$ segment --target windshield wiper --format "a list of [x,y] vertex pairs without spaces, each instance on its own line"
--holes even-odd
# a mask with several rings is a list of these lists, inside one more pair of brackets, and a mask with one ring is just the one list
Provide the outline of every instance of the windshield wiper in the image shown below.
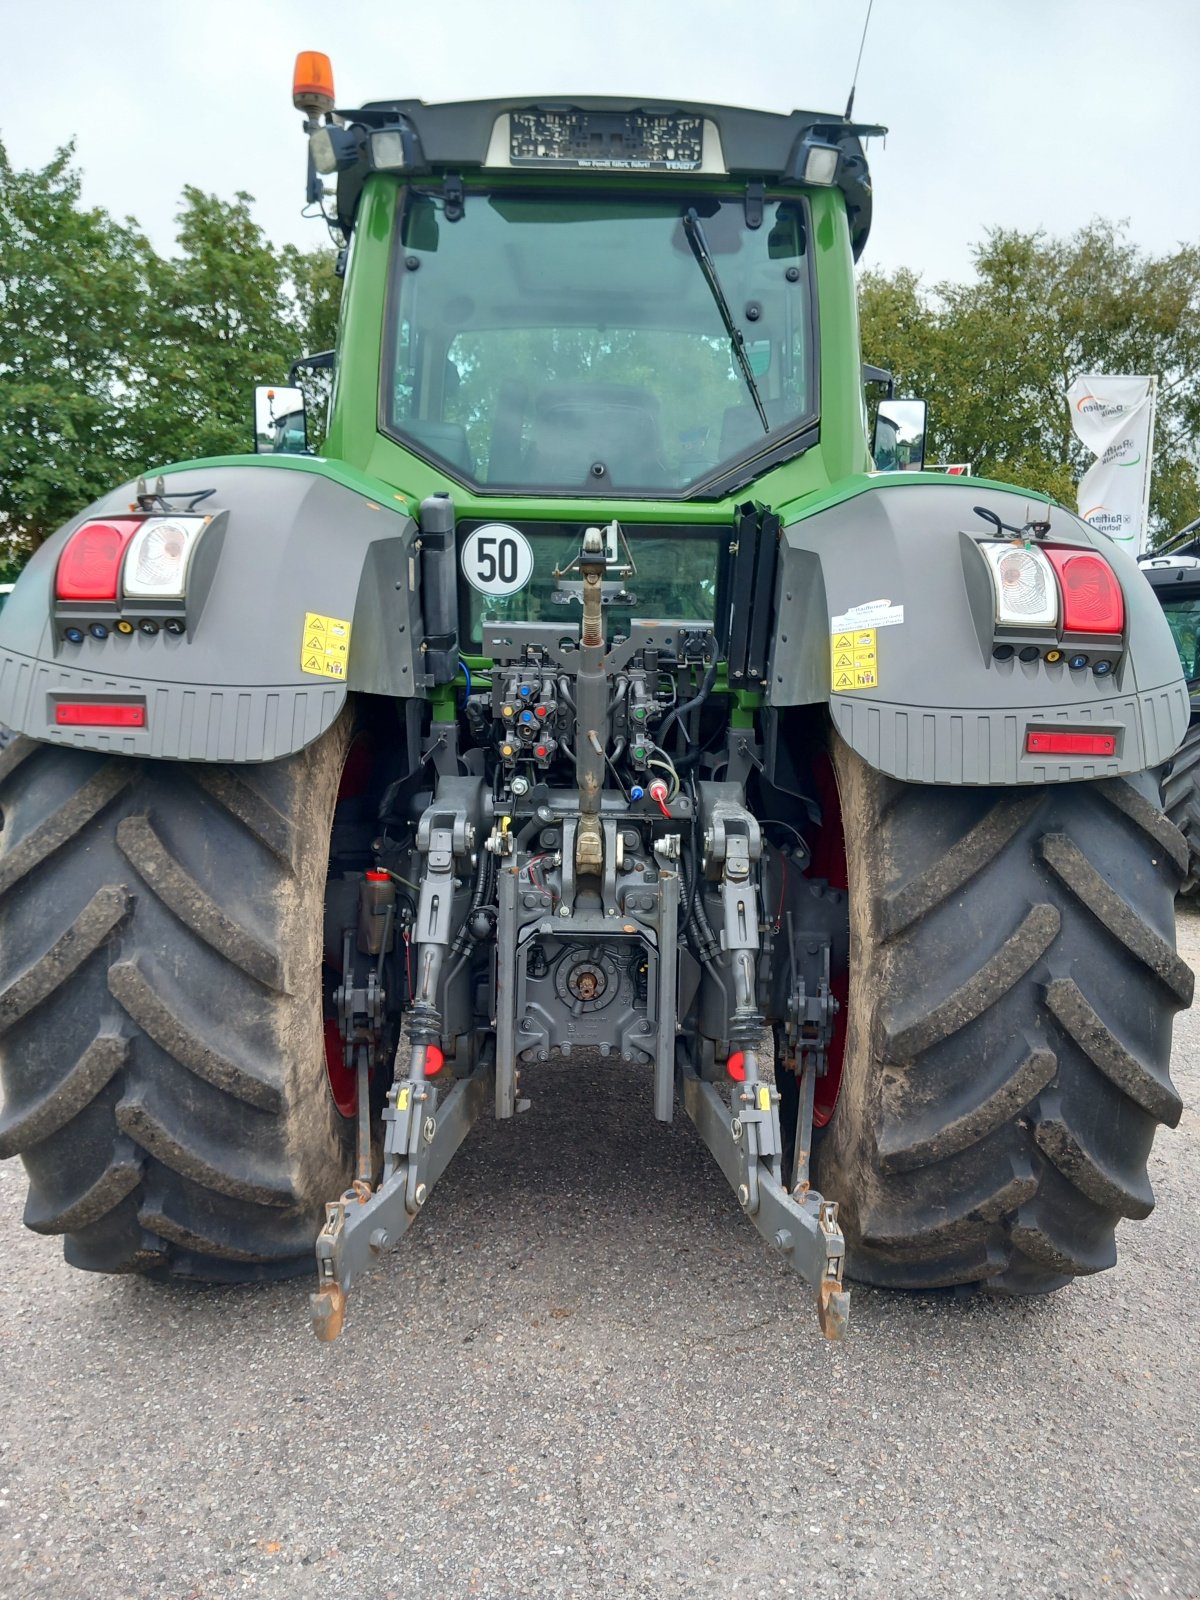
[[736,326],[731,309],[723,288],[697,212],[694,208],[688,208],[682,219],[689,244],[701,269],[730,340],[731,348],[753,400],[765,432],[770,432],[770,425],[760,391],[744,348],[744,336]]

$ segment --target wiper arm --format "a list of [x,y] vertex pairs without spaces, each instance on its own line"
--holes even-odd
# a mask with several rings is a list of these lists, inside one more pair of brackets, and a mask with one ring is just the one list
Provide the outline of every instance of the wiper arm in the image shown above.
[[694,208],[688,208],[682,219],[689,244],[701,269],[730,340],[731,348],[753,400],[765,433],[770,431],[770,425],[760,391],[744,348],[744,336],[736,326],[731,309],[723,288],[697,212]]

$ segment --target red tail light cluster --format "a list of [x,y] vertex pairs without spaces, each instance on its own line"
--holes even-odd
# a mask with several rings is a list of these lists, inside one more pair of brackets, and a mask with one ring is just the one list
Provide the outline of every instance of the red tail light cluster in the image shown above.
[[1095,552],[1063,548],[1047,547],[1045,552],[1057,574],[1062,600],[1063,631],[1098,634],[1121,634],[1124,624],[1123,595],[1118,580],[1106,560]]
[[59,600],[87,601],[111,601],[116,599],[122,562],[127,546],[142,523],[142,518],[112,518],[83,524],[68,541],[59,558],[56,581],[56,595]]
[[125,601],[162,603],[168,609],[181,605],[186,597],[191,561],[212,517],[192,513],[104,518],[85,522],[72,534],[60,553],[55,588],[57,601],[65,604]]
[[1102,635],[1123,633],[1125,604],[1119,582],[1105,558],[1093,550],[1043,545],[1002,544],[987,542],[980,547],[991,572],[996,600],[995,621],[1003,627],[1051,628],[1059,625],[1063,634]]

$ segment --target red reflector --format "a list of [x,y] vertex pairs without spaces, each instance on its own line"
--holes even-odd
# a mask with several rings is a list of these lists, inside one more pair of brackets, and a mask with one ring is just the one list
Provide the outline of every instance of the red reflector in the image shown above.
[[1045,731],[1029,729],[1026,736],[1026,754],[1051,754],[1113,756],[1116,752],[1116,736],[1112,734]]
[[428,1077],[434,1076],[443,1069],[445,1057],[442,1050],[437,1045],[428,1045],[426,1050],[424,1074]]
[[746,1075],[744,1052],[738,1051],[730,1054],[727,1059],[726,1066],[727,1073],[730,1079],[736,1082],[744,1082]]
[[1063,627],[1065,632],[1102,633],[1120,633],[1123,628],[1124,615],[1123,596],[1118,580],[1106,560],[1097,553],[1050,547],[1042,547],[1058,576],[1063,599]]
[[121,562],[126,548],[143,519],[114,518],[84,524],[69,539],[60,556],[56,576],[56,597],[61,600],[99,601],[116,599]]
[[146,707],[140,704],[87,702],[83,703],[59,703],[55,709],[56,724],[63,726],[146,727]]

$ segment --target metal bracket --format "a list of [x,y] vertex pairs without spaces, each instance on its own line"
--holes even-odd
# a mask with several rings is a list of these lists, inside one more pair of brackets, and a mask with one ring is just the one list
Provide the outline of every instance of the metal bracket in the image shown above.
[[749,1106],[740,1098],[733,1114],[714,1085],[702,1081],[690,1065],[681,1069],[684,1106],[757,1230],[774,1248],[784,1253],[793,1269],[816,1291],[818,1318],[826,1339],[841,1339],[848,1323],[850,1293],[842,1286],[845,1240],[837,1224],[837,1206],[804,1185],[789,1194],[780,1179],[778,1093],[750,1076],[750,1055],[747,1051],[747,1080],[740,1093],[750,1096]]
[[[827,934],[813,935],[802,930],[797,933],[789,910],[788,929],[793,985],[788,998],[785,1024],[788,1054],[796,1059],[798,1071],[811,1068],[819,1078],[826,1073],[827,1055],[840,1005],[831,988],[831,942]],[[819,962],[819,973],[811,993],[805,978],[804,965],[809,965],[810,977],[815,962]],[[801,945],[809,953],[807,964],[801,958]]]
[[365,986],[357,983],[354,966],[354,929],[344,929],[342,980],[333,995],[342,1043],[344,1066],[355,1069],[357,1080],[356,1181],[370,1183],[373,1174],[371,1149],[369,1076],[378,1064],[385,1020],[386,995],[380,981],[383,957],[390,933],[392,913],[389,907],[380,955],[368,968]]
[[349,1290],[354,1279],[406,1232],[491,1095],[491,1067],[478,1066],[470,1076],[455,1083],[439,1107],[439,1088],[423,1076],[423,1067],[392,1087],[385,1112],[385,1177],[376,1190],[361,1181],[326,1207],[326,1221],[316,1241],[318,1287],[310,1302],[314,1332],[321,1342],[331,1342],[341,1333]]
[[447,173],[443,183],[444,214],[446,222],[451,223],[461,220],[465,213],[465,192],[461,175]]

